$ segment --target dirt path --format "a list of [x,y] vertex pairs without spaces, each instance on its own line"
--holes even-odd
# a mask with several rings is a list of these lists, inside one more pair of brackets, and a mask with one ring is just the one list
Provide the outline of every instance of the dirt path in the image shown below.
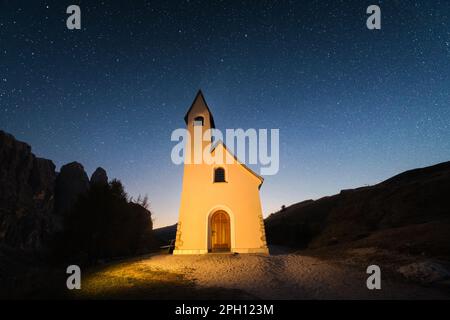
[[294,254],[283,254],[267,256],[261,255],[248,255],[214,254],[212,255],[176,256],[168,255],[155,255],[142,260],[135,261],[139,268],[155,271],[162,271],[182,274],[184,278],[194,281],[201,288],[217,287],[242,290],[255,298],[268,299],[441,299],[450,297],[434,289],[421,287],[417,285],[395,282],[382,279],[382,290],[367,290],[366,285],[367,274],[365,273],[366,267],[360,270],[336,264],[316,258]]

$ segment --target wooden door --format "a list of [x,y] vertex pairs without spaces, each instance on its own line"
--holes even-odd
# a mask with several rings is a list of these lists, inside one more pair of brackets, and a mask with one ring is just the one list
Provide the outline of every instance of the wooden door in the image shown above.
[[230,234],[230,221],[229,217],[227,213],[223,211],[218,211],[214,213],[211,219],[211,247],[212,251],[229,251],[231,247]]

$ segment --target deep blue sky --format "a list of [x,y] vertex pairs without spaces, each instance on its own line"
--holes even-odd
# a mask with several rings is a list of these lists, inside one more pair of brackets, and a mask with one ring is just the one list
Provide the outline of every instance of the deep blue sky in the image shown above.
[[[182,168],[171,164],[171,131],[184,126],[183,117],[198,89],[202,89],[212,111],[218,128],[280,128],[280,172],[275,176],[267,176],[261,189],[263,209],[266,215],[282,205],[333,194],[343,189],[376,183],[404,170],[450,160],[450,1],[193,1],[12,1],[0,0],[0,128],[29,143],[38,156],[52,159],[57,166],[76,160],[84,165],[89,175],[98,166],[105,167],[110,177],[120,178],[131,195],[148,194],[157,227],[176,222],[181,188]],[[369,31],[366,27],[366,7],[376,3],[382,8],[382,31]],[[66,7],[71,4],[79,4],[82,11],[82,31],[66,30]]]

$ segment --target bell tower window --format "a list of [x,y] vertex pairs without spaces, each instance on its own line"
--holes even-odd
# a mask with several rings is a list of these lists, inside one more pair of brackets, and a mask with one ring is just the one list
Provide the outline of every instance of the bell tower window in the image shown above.
[[204,124],[204,118],[200,116],[199,116],[195,118],[194,119],[193,125],[196,126],[203,126]]

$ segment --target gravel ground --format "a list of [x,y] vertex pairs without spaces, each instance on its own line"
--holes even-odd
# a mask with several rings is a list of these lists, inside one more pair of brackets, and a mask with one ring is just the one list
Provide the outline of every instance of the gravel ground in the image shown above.
[[439,290],[405,282],[387,280],[382,278],[382,290],[368,290],[366,286],[367,275],[366,270],[367,266],[363,266],[359,269],[323,260],[317,258],[290,253],[281,253],[268,256],[263,255],[223,254],[195,255],[178,256],[168,255],[156,255],[135,261],[139,268],[143,268],[155,271],[164,271],[182,274],[186,279],[194,281],[201,288],[217,287],[244,290],[250,297],[265,299],[450,299],[449,295]]

